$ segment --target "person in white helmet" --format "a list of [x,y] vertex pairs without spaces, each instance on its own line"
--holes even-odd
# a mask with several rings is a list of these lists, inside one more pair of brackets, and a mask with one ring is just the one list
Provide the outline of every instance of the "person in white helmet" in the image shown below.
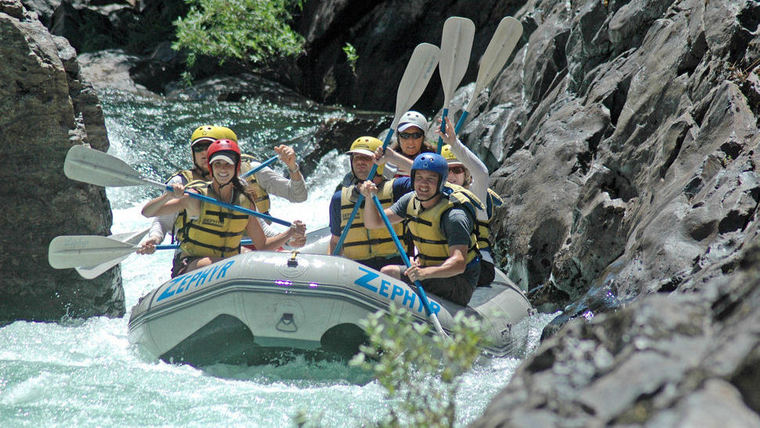
[[416,111],[407,111],[400,119],[395,133],[396,139],[384,152],[380,151],[382,158],[379,162],[385,162],[397,168],[396,177],[409,176],[412,163],[416,156],[422,153],[431,152],[435,153],[436,149],[425,139],[425,134],[428,129],[428,122],[424,115]]

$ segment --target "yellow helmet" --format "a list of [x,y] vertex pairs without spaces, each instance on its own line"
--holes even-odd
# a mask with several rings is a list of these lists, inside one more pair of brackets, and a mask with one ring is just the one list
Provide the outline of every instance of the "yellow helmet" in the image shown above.
[[[382,147],[383,143],[382,141],[374,137],[366,136],[355,139],[351,145],[350,150],[346,153],[351,154],[356,153],[374,157],[375,152],[378,148]],[[376,172],[377,175],[382,175],[384,169],[384,165],[378,165]]]
[[220,139],[228,139],[237,142],[237,136],[231,129],[222,126],[204,125],[195,129],[191,136],[190,141],[191,147],[197,143],[206,142],[211,143]]
[[449,165],[463,165],[463,163],[456,158],[454,154],[451,150],[451,146],[447,144],[443,146],[441,150],[441,154],[446,160]]

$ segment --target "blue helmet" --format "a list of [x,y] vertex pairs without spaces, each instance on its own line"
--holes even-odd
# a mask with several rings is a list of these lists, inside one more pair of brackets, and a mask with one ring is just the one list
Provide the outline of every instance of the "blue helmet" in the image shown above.
[[417,170],[427,170],[439,174],[440,178],[438,185],[438,191],[443,193],[443,188],[447,181],[448,169],[448,163],[442,155],[435,153],[430,153],[426,152],[418,155],[414,160],[411,169],[411,173],[412,185],[414,185],[415,174]]

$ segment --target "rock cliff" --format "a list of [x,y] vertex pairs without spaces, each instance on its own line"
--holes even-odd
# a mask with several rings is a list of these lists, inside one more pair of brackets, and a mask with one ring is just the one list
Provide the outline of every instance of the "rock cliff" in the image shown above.
[[102,112],[93,88],[80,80],[76,53],[65,39],[51,35],[34,14],[27,11],[19,1],[3,0],[0,4],[0,55],[3,59],[0,72],[0,178],[5,184],[0,192],[4,210],[0,223],[4,232],[0,238],[0,268],[3,274],[0,283],[0,324],[18,319],[49,321],[58,321],[65,317],[84,317],[103,314],[116,316],[124,313],[123,292],[119,270],[115,269],[95,280],[84,280],[73,270],[55,270],[48,265],[47,248],[54,236],[68,234],[108,234],[112,219],[109,205],[103,189],[73,182],[64,176],[62,165],[67,151],[72,145],[86,143],[105,151],[108,145]]

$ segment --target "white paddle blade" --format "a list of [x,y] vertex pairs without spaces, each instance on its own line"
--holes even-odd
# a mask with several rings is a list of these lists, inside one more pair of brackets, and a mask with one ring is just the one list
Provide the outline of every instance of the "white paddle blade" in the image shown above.
[[[87,267],[75,267],[76,271],[85,279],[92,279],[99,276],[120,263],[132,254],[131,252],[123,256],[98,265]],[[110,235],[109,238],[118,240],[129,244],[138,245],[142,239],[149,230],[148,228],[142,230]]]
[[75,269],[80,276],[86,279],[93,279],[101,275],[107,271],[111,269],[120,263],[127,258],[131,254],[127,254],[119,258],[91,267],[76,267]]
[[139,185],[146,184],[139,173],[130,166],[121,160],[106,153],[81,145],[77,145],[69,148],[64,164],[64,173],[70,179],[100,186],[115,187]]
[[147,228],[137,231],[133,231],[116,234],[109,235],[108,238],[109,238],[135,245],[137,245],[148,232],[151,228]]
[[427,43],[422,43],[416,46],[409,61],[403,75],[397,92],[395,116],[390,129],[396,129],[397,124],[403,114],[410,109],[423,93],[438,63],[440,51],[437,46]]
[[523,28],[520,22],[509,15],[501,20],[485,52],[481,58],[479,70],[476,82],[476,86],[471,99],[465,111],[470,112],[474,102],[481,91],[500,73],[522,35]]
[[71,235],[69,236],[59,236],[53,239],[49,245],[48,258],[49,264],[54,268],[59,269],[94,266],[105,263],[129,254],[135,250],[138,246],[103,236]]
[[461,17],[450,17],[444,22],[441,44],[441,52],[439,64],[439,71],[442,80],[444,95],[444,107],[447,107],[453,95],[467,70],[469,62],[475,31],[475,25],[470,19]]

